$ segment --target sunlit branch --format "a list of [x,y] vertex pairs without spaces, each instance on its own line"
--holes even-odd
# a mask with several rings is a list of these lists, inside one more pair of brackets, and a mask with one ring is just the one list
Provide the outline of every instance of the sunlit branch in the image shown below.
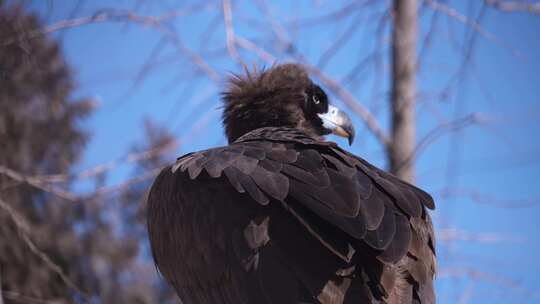
[[238,45],[243,48],[254,53],[263,61],[270,65],[273,65],[278,60],[274,56],[256,44],[249,40],[238,36],[236,36],[236,40]]
[[232,13],[232,9],[230,0],[222,0],[223,8],[223,15],[225,28],[227,48],[230,56],[234,61],[238,62],[242,62],[236,49],[235,42],[235,35],[233,26]]

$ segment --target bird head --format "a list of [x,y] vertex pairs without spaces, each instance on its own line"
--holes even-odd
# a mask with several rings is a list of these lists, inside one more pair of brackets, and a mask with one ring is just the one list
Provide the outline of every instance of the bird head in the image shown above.
[[223,93],[224,108],[223,115],[223,122],[229,142],[232,142],[247,132],[264,127],[289,127],[298,129],[315,138],[320,138],[331,133],[347,138],[350,145],[354,139],[355,131],[349,116],[329,103],[326,93],[310,79],[305,68],[297,64],[281,64],[267,70],[250,72],[246,70],[245,75],[235,75],[229,79],[228,87]]

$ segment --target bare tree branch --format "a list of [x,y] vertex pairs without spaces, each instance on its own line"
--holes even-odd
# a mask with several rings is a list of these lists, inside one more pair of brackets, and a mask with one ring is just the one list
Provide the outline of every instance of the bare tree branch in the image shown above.
[[104,163],[98,165],[75,174],[59,174],[35,176],[34,178],[43,182],[55,183],[72,181],[75,180],[81,180],[93,177],[114,169],[120,165],[126,163],[136,163],[168,152],[177,148],[179,143],[176,141],[171,141],[164,145],[152,148],[145,151],[129,153],[117,159]]
[[531,3],[527,1],[513,1],[491,0],[484,0],[487,4],[499,10],[507,12],[528,12],[536,15],[540,14],[540,2]]
[[164,48],[167,42],[167,38],[166,40],[163,36],[156,44],[152,49],[148,57],[142,65],[134,78],[132,84],[124,96],[130,95],[136,88],[140,86],[140,85],[148,75],[154,65],[155,59],[160,53]]
[[452,18],[468,26],[485,38],[509,50],[511,54],[519,58],[523,57],[522,56],[521,52],[520,52],[507,43],[502,41],[494,34],[490,32],[485,29],[477,22],[470,19],[453,8],[443,3],[431,0],[425,0],[428,5],[434,10],[443,13]]
[[242,37],[236,36],[235,38],[239,46],[245,49],[254,53],[262,60],[267,63],[271,65],[275,63],[277,60],[274,56],[256,44],[249,40]]
[[295,25],[300,27],[313,26],[324,24],[328,22],[334,22],[337,20],[342,20],[345,18],[358,11],[357,8],[368,4],[377,3],[377,1],[369,0],[354,0],[336,10],[321,16],[307,18],[298,20],[294,20]]
[[434,11],[431,17],[428,29],[426,34],[422,42],[419,53],[417,63],[417,71],[421,71],[425,58],[427,58],[427,53],[431,46],[436,32],[436,29],[439,18],[440,15],[438,11]]
[[280,48],[286,48],[290,45],[288,32],[273,16],[270,8],[266,0],[257,0],[254,2],[264,15],[271,25],[272,31],[276,36],[281,44]]
[[178,35],[174,31],[169,28],[167,28],[160,26],[156,28],[158,28],[166,37],[170,38],[173,43],[177,48],[181,54],[187,56],[200,71],[207,75],[208,78],[215,83],[221,83],[221,76],[206,62],[202,56],[190,49],[185,46]]
[[[377,37],[374,40],[373,63],[373,77],[372,96],[377,96],[380,92],[380,88],[383,82],[384,73],[388,70],[385,69],[385,61],[383,57],[386,53],[386,47],[391,45],[391,40],[386,37],[386,30],[392,20],[391,7],[387,7],[385,12],[380,18],[377,22],[377,24],[374,35]],[[382,105],[387,98],[386,93],[385,93],[383,98],[373,98],[371,105]]]
[[504,208],[525,208],[534,207],[540,205],[540,198],[516,199],[502,199],[499,197],[478,191],[478,190],[466,188],[444,188],[440,190],[433,193],[442,198],[455,197],[465,197],[476,203],[489,205],[492,206]]
[[470,282],[469,282],[465,288],[465,289],[461,294],[458,300],[457,304],[465,304],[469,303],[470,299],[471,299],[475,289],[474,287],[476,282],[472,281]]
[[232,9],[230,0],[223,0],[223,15],[225,27],[226,39],[226,43],[229,54],[232,59],[236,62],[243,63],[236,49],[235,42],[235,37],[232,18]]
[[[71,19],[75,18],[75,17],[83,6],[85,5],[86,0],[77,0],[77,2],[76,3],[67,17],[67,19]],[[61,32],[59,35],[59,40],[62,40],[64,32]]]
[[434,142],[439,138],[449,132],[453,132],[461,130],[471,125],[476,124],[483,123],[487,121],[485,117],[484,117],[478,113],[472,113],[462,118],[452,121],[448,122],[444,122],[440,124],[433,129],[419,141],[412,153],[408,156],[407,161],[415,161],[419,156],[428,146]]
[[38,189],[55,195],[61,198],[74,202],[80,202],[82,196],[94,195],[98,194],[103,195],[111,192],[123,190],[128,186],[134,184],[150,179],[157,174],[156,169],[150,171],[136,178],[131,179],[118,185],[100,188],[93,192],[87,195],[76,194],[53,185],[55,183],[66,183],[75,180],[81,180],[96,176],[112,170],[124,163],[134,163],[151,158],[176,148],[178,142],[172,141],[163,146],[156,147],[149,150],[135,153],[130,153],[118,159],[102,164],[96,166],[73,175],[69,174],[39,175],[35,176],[27,176],[6,167],[0,165],[0,174],[3,174],[20,183],[26,183]]
[[526,240],[522,239],[508,236],[508,237],[503,236],[498,233],[474,233],[463,230],[456,228],[443,228],[437,230],[437,237],[438,241],[444,242],[455,241],[469,241],[481,243],[490,243],[513,242],[523,242]]
[[221,80],[220,75],[198,54],[186,47],[182,42],[180,38],[173,29],[164,25],[164,22],[173,18],[185,15],[199,8],[203,5],[209,5],[203,2],[182,10],[174,10],[158,16],[143,16],[130,11],[105,10],[97,13],[91,16],[59,21],[58,22],[36,31],[29,32],[25,35],[17,37],[8,38],[1,44],[5,46],[25,39],[31,39],[40,35],[44,35],[61,30],[72,28],[95,23],[110,22],[123,22],[128,21],[156,29],[167,38],[169,38],[180,52],[188,57],[198,69],[207,75],[209,79],[219,84]]
[[2,45],[6,46],[24,39],[31,39],[40,35],[45,35],[62,30],[78,27],[90,24],[108,22],[121,22],[130,21],[142,24],[148,26],[155,26],[165,21],[188,14],[199,7],[199,6],[181,10],[171,11],[159,16],[145,16],[139,15],[131,11],[105,10],[100,11],[90,16],[82,17],[71,19],[62,20],[38,30],[29,32],[21,36],[9,38],[3,41]]
[[163,168],[159,167],[151,170],[146,171],[146,172],[135,177],[127,180],[118,184],[110,186],[106,186],[99,188],[95,191],[91,193],[91,197],[96,195],[99,196],[108,194],[114,192],[120,192],[126,189],[130,186],[155,178]]
[[3,174],[16,181],[26,183],[34,187],[44,191],[55,195],[59,197],[73,202],[77,201],[77,195],[65,190],[45,182],[43,179],[35,177],[27,176],[8,168],[0,164],[0,174]]
[[[16,303],[33,304],[58,304],[58,301],[50,300],[38,299],[38,298],[26,296],[14,291],[5,291],[4,294],[5,294],[5,298],[15,301]],[[1,301],[0,304],[2,304]]]
[[523,287],[520,283],[516,281],[500,275],[488,272],[481,271],[473,268],[467,267],[451,267],[439,269],[438,274],[438,278],[461,277],[466,277],[474,281],[482,281],[491,283],[495,285],[500,286],[506,287],[523,292],[525,294],[531,299],[540,299],[540,295],[538,292],[529,290]]
[[47,267],[58,275],[66,285],[84,298],[87,298],[87,295],[78,287],[74,283],[64,272],[61,267],[56,264],[42,251],[37,247],[30,237],[31,232],[30,225],[26,221],[23,216],[16,211],[6,202],[0,199],[0,208],[10,217],[12,221],[16,226],[20,236],[25,243],[32,252],[40,259],[44,262]]
[[357,15],[352,21],[346,29],[330,46],[330,47],[325,50],[321,56],[317,65],[319,68],[323,69],[337,52],[351,39],[355,32],[359,30],[361,21],[365,17],[361,14],[357,14]]

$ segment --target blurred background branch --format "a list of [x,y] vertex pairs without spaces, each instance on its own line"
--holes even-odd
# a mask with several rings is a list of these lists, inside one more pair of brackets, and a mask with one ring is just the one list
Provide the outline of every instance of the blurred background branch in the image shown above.
[[[147,244],[144,217],[147,189],[159,170],[181,154],[226,143],[219,122],[220,109],[219,94],[229,74],[288,61],[301,62],[330,95],[333,102],[347,106],[361,134],[351,151],[428,189],[437,197],[438,210],[433,214],[438,233],[439,274],[437,283],[438,303],[538,303],[535,253],[540,247],[537,231],[539,142],[534,139],[538,115],[538,77],[540,46],[537,38],[540,4],[535,1],[456,1],[414,0],[272,1],[261,0],[161,1],[11,1],[0,2],[0,184],[0,223],[0,254],[0,303],[176,303],[177,299],[156,273]],[[507,288],[502,296],[489,296],[494,286]]]

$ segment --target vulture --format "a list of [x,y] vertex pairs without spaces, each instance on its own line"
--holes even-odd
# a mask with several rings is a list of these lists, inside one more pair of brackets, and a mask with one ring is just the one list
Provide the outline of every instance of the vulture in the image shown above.
[[331,133],[353,140],[355,133],[350,117],[330,103],[325,92],[309,78],[306,68],[298,64],[289,63],[274,66],[266,70],[247,71],[242,75],[231,76],[223,93],[223,124],[229,145],[186,154],[162,170],[152,185],[147,202],[147,222],[152,255],[159,272],[174,289],[184,304],[265,304],[419,303],[424,304],[435,303],[433,280],[435,275],[435,244],[433,228],[427,209],[434,209],[434,201],[428,193],[382,170],[324,138]]

